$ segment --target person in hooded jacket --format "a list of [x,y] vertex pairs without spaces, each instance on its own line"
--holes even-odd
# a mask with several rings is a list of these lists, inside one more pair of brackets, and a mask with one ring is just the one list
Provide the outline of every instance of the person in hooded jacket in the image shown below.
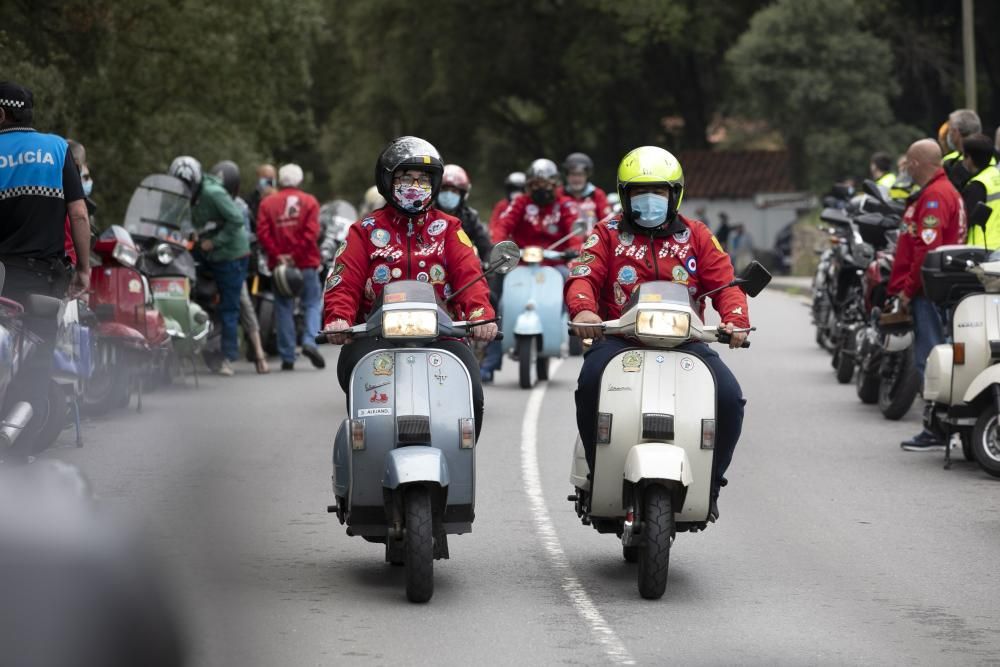
[[560,194],[570,197],[576,205],[579,212],[579,218],[584,220],[587,224],[588,234],[596,223],[611,214],[611,209],[605,192],[590,181],[593,171],[593,162],[587,154],[577,152],[569,155],[565,160],[563,166],[566,175],[565,184]]
[[437,204],[439,209],[460,219],[463,229],[472,241],[481,261],[486,262],[492,246],[488,232],[482,223],[477,210],[468,205],[468,196],[471,189],[471,182],[466,171],[461,166],[454,164],[449,164],[444,166],[441,189],[437,197]]
[[489,228],[492,229],[499,218],[515,198],[525,192],[526,177],[524,172],[516,171],[510,173],[506,178],[504,183],[505,193],[505,197],[496,202],[492,210],[489,221]]
[[[594,464],[599,393],[603,369],[616,354],[627,348],[641,346],[640,342],[617,336],[604,336],[600,323],[620,317],[633,294],[644,281],[667,280],[686,286],[694,302],[704,293],[723,287],[711,299],[721,318],[720,330],[731,335],[730,347],[739,348],[745,340],[750,323],[746,295],[737,287],[725,287],[735,278],[730,258],[704,223],[683,215],[678,211],[684,192],[684,176],[680,163],[670,152],[656,146],[644,146],[627,153],[618,167],[618,187],[623,209],[622,213],[599,222],[583,245],[581,255],[571,263],[564,294],[574,328],[580,337],[596,339],[585,356],[576,391],[577,425],[591,471]],[[717,432],[709,519],[713,521],[719,517],[717,499],[742,428],[745,401],[739,383],[715,350],[701,342],[688,342],[679,348],[702,359],[711,367],[717,383]]]
[[[460,220],[433,206],[442,184],[443,164],[437,149],[427,141],[412,135],[394,139],[380,154],[375,166],[375,183],[388,204],[350,226],[347,239],[341,247],[325,286],[324,332],[331,343],[345,345],[338,358],[337,379],[346,394],[353,367],[369,352],[392,346],[383,339],[365,338],[352,342],[344,330],[365,319],[379,300],[386,284],[399,280],[415,280],[431,284],[441,301],[455,294],[448,305],[455,320],[493,320],[495,316],[479,260]],[[458,340],[439,340],[428,345],[454,353],[467,366],[471,378],[477,438],[481,427],[483,407],[483,394],[477,361],[468,344]],[[488,342],[497,335],[497,324],[491,322],[471,328],[471,338]]]

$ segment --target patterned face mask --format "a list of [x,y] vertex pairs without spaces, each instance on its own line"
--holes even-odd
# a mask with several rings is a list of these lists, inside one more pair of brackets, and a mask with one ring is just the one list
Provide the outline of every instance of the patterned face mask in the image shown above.
[[395,202],[399,207],[408,212],[415,213],[422,211],[429,205],[431,199],[432,187],[430,184],[425,185],[415,182],[408,185],[400,184],[395,185],[393,189],[393,195]]

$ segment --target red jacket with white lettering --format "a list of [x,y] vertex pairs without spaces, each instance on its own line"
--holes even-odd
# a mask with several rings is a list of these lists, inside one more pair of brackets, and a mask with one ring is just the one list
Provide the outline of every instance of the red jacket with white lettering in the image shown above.
[[257,236],[261,247],[267,255],[269,266],[273,269],[277,264],[279,255],[291,255],[297,268],[318,268],[322,262],[318,242],[320,231],[318,202],[314,197],[296,188],[283,188],[277,192],[263,199],[258,207],[257,228]]
[[[439,299],[443,299],[482,274],[480,262],[473,250],[472,242],[463,230],[459,219],[434,208],[412,219],[405,216],[391,206],[386,206],[349,227],[347,240],[340,248],[333,268],[326,282],[324,298],[324,324],[341,319],[352,325],[366,317],[387,283],[407,279],[431,282]],[[449,304],[454,318],[471,320],[491,319],[496,316],[489,302],[489,290],[485,280],[477,280]]]
[[[521,248],[536,246],[546,248],[556,241],[570,234],[578,213],[575,205],[570,198],[557,196],[553,203],[540,207],[527,195],[518,195],[490,228],[493,244],[510,238]],[[579,237],[573,236],[553,250],[578,249],[582,243]],[[557,260],[545,260],[546,265],[557,265],[564,262]]]
[[[584,310],[595,312],[604,320],[619,318],[633,291],[642,283],[657,280],[667,280],[687,286],[692,298],[727,284],[734,279],[734,270],[729,257],[704,223],[678,215],[667,229],[651,235],[621,221],[621,215],[610,217],[598,223],[584,244],[581,255],[570,264],[570,277],[565,286],[565,297],[571,319]],[[746,295],[737,286],[723,289],[711,297],[715,308],[720,313],[722,322],[743,328],[750,325]],[[704,306],[703,302],[700,309],[703,317]]]
[[966,233],[966,214],[963,200],[942,169],[938,169],[927,184],[921,189],[918,196],[905,209],[888,288],[888,294],[905,294],[910,298],[923,295],[921,267],[928,251],[941,245],[965,243]]
[[578,197],[571,194],[563,188],[559,189],[558,194],[568,196],[576,205],[578,209],[578,217],[588,222],[588,229],[592,229],[597,222],[604,219],[612,213],[605,191],[593,185],[593,189],[588,194]]

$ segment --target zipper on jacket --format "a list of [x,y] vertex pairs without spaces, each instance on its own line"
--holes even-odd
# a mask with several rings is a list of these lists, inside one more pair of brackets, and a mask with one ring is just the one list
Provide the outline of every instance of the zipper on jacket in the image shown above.
[[413,222],[411,218],[408,222],[407,241],[407,279],[412,280],[411,248],[411,240],[413,233]]
[[650,259],[651,259],[654,270],[655,278],[657,281],[660,280],[658,266],[658,264],[653,241],[655,240],[650,235],[649,240]]

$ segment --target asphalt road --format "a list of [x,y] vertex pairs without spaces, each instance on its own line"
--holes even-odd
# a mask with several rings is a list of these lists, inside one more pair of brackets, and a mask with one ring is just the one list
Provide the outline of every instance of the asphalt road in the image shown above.
[[1000,664],[1000,583],[990,574],[1000,553],[1000,485],[969,463],[942,470],[940,454],[902,453],[897,442],[919,429],[919,410],[894,424],[857,400],[852,387],[836,385],[827,355],[816,347],[800,300],[771,291],[752,303],[752,316],[758,328],[751,350],[724,351],[749,399],[742,438],[720,502],[721,521],[702,534],[679,534],[673,549],[667,593],[659,602],[639,599],[634,566],[622,562],[619,541],[581,525],[566,498],[574,429],[572,393],[581,360],[565,359],[550,382],[531,393],[517,388],[511,363],[488,390],[486,424],[478,446],[477,516],[472,534],[450,538],[451,559],[435,565],[435,596],[427,606],[406,603],[402,569],[384,564],[382,548],[347,535],[326,507],[330,501],[330,449],[345,404],[331,367],[319,373],[300,360],[298,371],[259,377],[242,363],[235,378],[203,378],[201,389],[178,386],[147,396],[144,415],[123,412],[85,425],[85,448],[59,447],[50,454],[74,462],[89,476],[106,507],[140,518],[173,574],[197,665],[485,664],[857,664],[904,665]]

